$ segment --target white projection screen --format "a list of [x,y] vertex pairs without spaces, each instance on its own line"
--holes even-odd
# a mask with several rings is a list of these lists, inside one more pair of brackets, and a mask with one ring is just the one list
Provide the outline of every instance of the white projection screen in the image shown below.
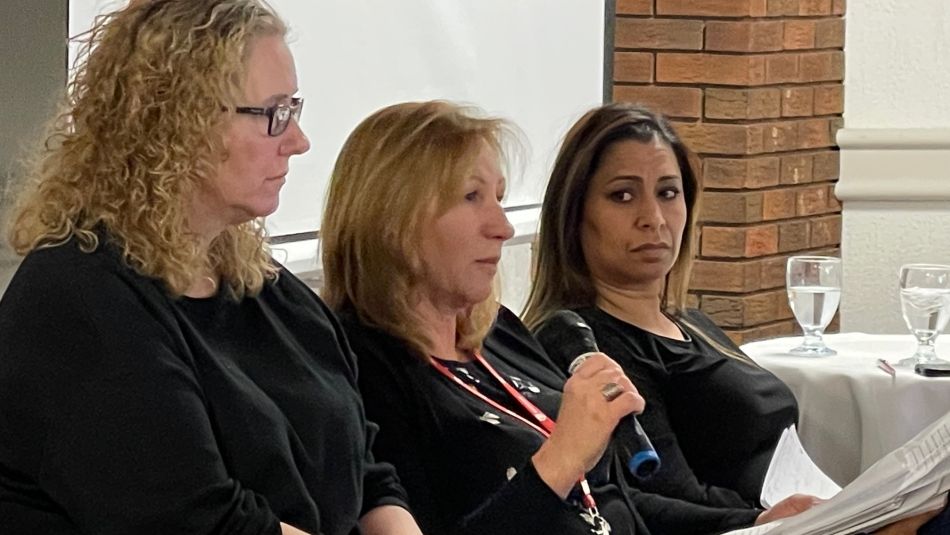
[[[556,147],[571,122],[584,110],[603,101],[605,13],[605,0],[273,0],[269,2],[291,26],[289,41],[297,64],[300,93],[307,100],[301,125],[313,144],[310,152],[291,161],[291,173],[282,192],[280,209],[266,221],[272,236],[313,237],[319,228],[327,181],[336,156],[348,133],[367,115],[385,105],[407,100],[446,99],[476,105],[490,114],[505,117],[516,123],[525,134],[526,160],[512,179],[505,206],[512,208],[539,204]],[[96,14],[123,6],[126,0],[70,0],[70,36],[89,28]],[[70,66],[76,50],[70,46]]]

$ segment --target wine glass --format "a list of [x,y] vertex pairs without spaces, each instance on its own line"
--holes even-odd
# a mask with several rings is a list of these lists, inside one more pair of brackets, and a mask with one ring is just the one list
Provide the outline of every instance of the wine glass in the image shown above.
[[801,345],[790,350],[790,354],[804,356],[834,356],[837,352],[827,347],[822,338],[822,333],[833,317],[838,307],[841,291],[841,258],[820,256],[793,256],[788,259],[786,275],[787,289],[790,306],[804,334],[804,338]]
[[900,267],[899,282],[902,314],[908,328],[917,340],[918,346],[914,356],[898,361],[899,366],[913,367],[917,363],[946,362],[936,356],[934,344],[937,337],[944,328],[950,318],[950,266],[930,264],[908,264]]

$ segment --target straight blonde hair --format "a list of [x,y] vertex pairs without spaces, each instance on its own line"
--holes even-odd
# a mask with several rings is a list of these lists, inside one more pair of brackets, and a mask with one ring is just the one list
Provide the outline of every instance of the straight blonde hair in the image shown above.
[[[442,101],[398,103],[378,111],[361,122],[346,140],[332,173],[321,230],[321,245],[325,279],[322,294],[328,305],[337,310],[352,308],[364,323],[382,330],[404,341],[412,353],[421,359],[428,360],[431,343],[413,302],[422,279],[422,262],[418,253],[422,236],[429,224],[456,203],[464,181],[471,174],[481,147],[487,142],[502,157],[515,137],[513,127],[504,120],[482,116],[476,109]],[[490,297],[457,317],[457,347],[464,350],[479,349],[497,313],[497,283]]]

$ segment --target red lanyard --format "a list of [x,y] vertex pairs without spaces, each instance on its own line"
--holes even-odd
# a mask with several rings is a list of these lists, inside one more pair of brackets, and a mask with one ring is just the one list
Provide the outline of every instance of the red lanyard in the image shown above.
[[[464,382],[434,357],[430,358],[430,362],[439,372],[471,394],[485,402],[494,408],[524,423],[546,438],[550,436],[555,427],[555,421],[543,413],[539,408],[526,398],[497,372],[481,355],[479,351],[474,351],[474,359],[491,374],[497,382],[501,384],[507,393],[535,419],[536,423],[528,420],[516,412],[510,410],[484,395],[474,386]],[[582,475],[579,481],[583,494],[583,505],[589,509],[596,509],[596,504],[591,494],[587,479]]]

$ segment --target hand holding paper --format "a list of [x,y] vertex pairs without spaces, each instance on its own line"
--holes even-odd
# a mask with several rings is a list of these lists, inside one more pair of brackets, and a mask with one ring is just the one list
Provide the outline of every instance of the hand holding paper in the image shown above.
[[950,486],[950,412],[915,437],[877,462],[828,501],[798,515],[765,525],[729,532],[729,535],[760,535],[766,533],[774,535],[844,535],[864,531],[869,532],[922,513],[944,507]]

